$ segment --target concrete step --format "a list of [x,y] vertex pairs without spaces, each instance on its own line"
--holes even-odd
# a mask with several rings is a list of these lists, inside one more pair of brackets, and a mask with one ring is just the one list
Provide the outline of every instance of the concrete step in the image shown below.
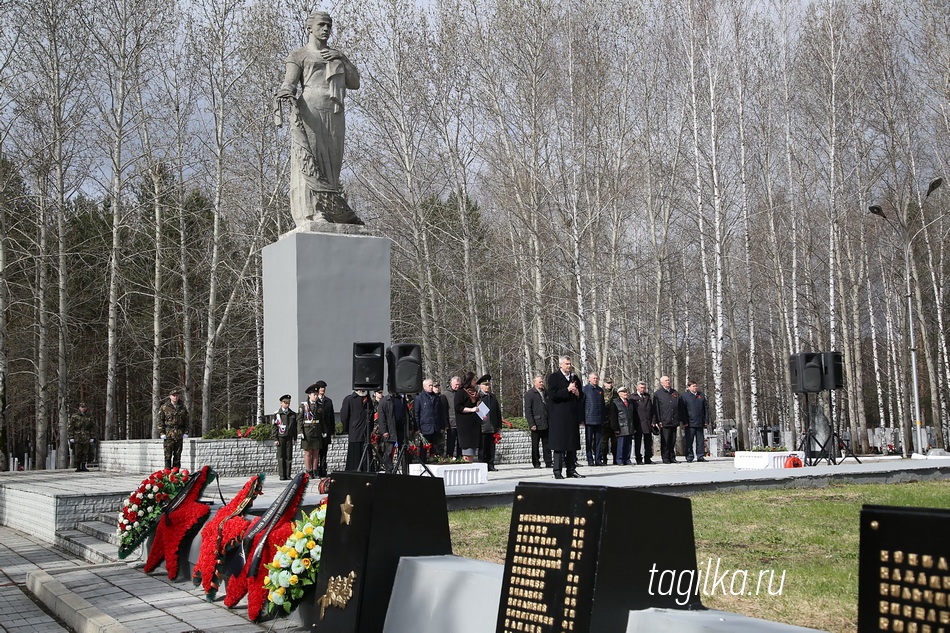
[[95,564],[112,563],[119,562],[117,545],[100,539],[85,532],[77,530],[64,530],[57,534],[55,545],[64,550]]
[[111,544],[117,548],[119,544],[120,539],[116,532],[116,523],[113,521],[109,522],[101,520],[81,522],[76,525],[77,530],[102,541]]

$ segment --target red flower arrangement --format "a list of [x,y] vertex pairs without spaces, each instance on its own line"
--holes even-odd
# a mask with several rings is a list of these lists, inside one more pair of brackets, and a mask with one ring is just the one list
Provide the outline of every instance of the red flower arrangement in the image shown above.
[[175,468],[156,471],[143,480],[136,490],[125,500],[119,514],[116,534],[120,537],[119,558],[124,559],[136,549],[155,529],[158,521],[167,504],[178,494],[189,480],[190,476],[188,470],[180,470]]
[[495,432],[493,436],[493,440],[495,444],[499,444],[502,440],[502,436],[500,432]]

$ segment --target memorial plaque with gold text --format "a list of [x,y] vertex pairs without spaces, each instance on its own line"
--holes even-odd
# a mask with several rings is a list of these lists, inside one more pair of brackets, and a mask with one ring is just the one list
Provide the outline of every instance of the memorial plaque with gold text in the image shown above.
[[859,591],[858,633],[889,631],[900,633],[950,633],[950,510],[865,505],[862,509],[860,523]]
[[[662,570],[696,570],[690,500],[633,490],[557,484],[521,483],[516,489],[496,632],[502,633],[549,633],[572,632],[587,633],[625,630],[629,610],[651,607],[680,608],[703,608],[697,597],[687,605],[676,604],[669,596],[649,595],[650,569],[655,564]],[[658,535],[656,545],[642,546],[643,539],[654,540],[650,533]]]

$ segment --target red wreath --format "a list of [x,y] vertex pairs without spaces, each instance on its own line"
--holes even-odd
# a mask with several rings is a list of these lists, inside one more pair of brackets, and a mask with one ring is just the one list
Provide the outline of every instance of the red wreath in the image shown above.
[[224,560],[230,546],[237,542],[249,527],[250,522],[242,516],[244,511],[251,507],[255,498],[262,493],[262,482],[264,477],[263,473],[249,479],[242,489],[206,523],[201,532],[202,541],[198,560],[193,573],[193,584],[202,586],[208,601],[213,601],[220,583],[224,580]]
[[784,463],[784,468],[799,468],[803,467],[803,462],[797,455],[791,455],[787,457]]
[[236,605],[247,594],[248,617],[252,621],[257,621],[265,607],[268,590],[263,586],[263,578],[267,576],[266,563],[272,561],[272,556],[261,556],[256,569],[252,570],[253,558],[250,553],[256,551],[258,545],[266,535],[267,540],[264,551],[270,554],[283,545],[292,532],[294,519],[299,509],[299,505],[307,488],[309,476],[303,472],[300,484],[292,500],[285,510],[276,520],[273,528],[269,533],[265,530],[256,536],[247,551],[248,556],[243,569],[228,579],[224,601],[224,605],[230,608]]
[[213,481],[213,472],[207,464],[195,475],[184,500],[179,503],[176,497],[175,508],[160,518],[154,534],[154,540],[144,567],[145,573],[150,573],[164,561],[169,580],[177,579],[179,568],[179,550],[185,534],[205,518],[210,512],[210,507],[206,504],[198,501],[208,481],[210,473]]

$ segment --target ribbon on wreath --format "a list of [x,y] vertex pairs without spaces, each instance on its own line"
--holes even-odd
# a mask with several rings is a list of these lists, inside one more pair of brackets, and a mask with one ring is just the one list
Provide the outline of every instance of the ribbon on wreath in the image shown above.
[[207,464],[188,481],[186,485],[165,509],[155,529],[153,542],[143,570],[148,574],[164,562],[169,580],[177,578],[179,570],[179,552],[182,541],[187,533],[206,518],[210,511],[210,507],[199,500],[206,486],[216,478],[216,474]]
[[202,585],[207,601],[213,601],[220,585],[227,577],[226,571],[226,563],[229,553],[247,530],[250,522],[242,516],[253,504],[255,498],[262,493],[262,484],[265,474],[261,473],[250,478],[234,498],[216,512],[213,518],[206,523],[201,532],[202,540],[198,561],[194,568],[193,579],[194,586]]
[[249,550],[252,554],[240,571],[231,576],[227,583],[224,605],[229,608],[234,606],[247,594],[248,617],[252,621],[257,621],[266,606],[267,590],[263,584],[263,577],[267,575],[265,567],[264,552],[271,553],[285,542],[292,532],[292,524],[309,481],[309,475],[304,471],[295,476],[264,514],[250,528],[241,539],[241,543],[238,547],[243,554]]

